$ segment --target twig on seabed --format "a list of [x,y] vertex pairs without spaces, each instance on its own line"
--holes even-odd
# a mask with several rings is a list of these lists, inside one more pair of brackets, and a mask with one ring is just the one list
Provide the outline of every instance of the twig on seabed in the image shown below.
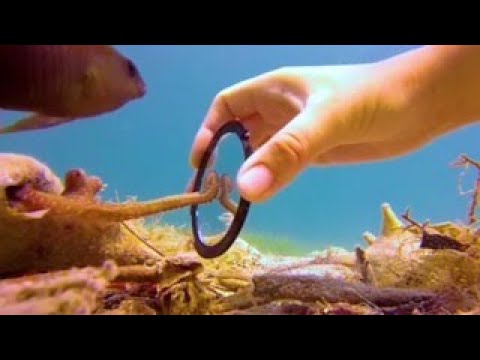
[[[470,165],[474,166],[477,170],[477,177],[475,186],[472,192],[473,193],[471,203],[469,208],[468,217],[468,221],[469,225],[475,224],[478,220],[475,214],[475,212],[480,202],[480,162],[472,159],[466,155],[462,154],[459,159],[452,164],[455,167],[463,167],[466,169]],[[461,190],[461,184],[460,187]]]

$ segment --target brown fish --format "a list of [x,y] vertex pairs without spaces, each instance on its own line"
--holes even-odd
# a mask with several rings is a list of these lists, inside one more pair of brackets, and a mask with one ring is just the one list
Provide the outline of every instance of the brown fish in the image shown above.
[[0,130],[0,134],[46,128],[66,123],[77,119],[95,116],[116,110],[131,101],[143,97],[146,92],[146,86],[135,64],[110,45],[0,45],[0,108],[8,110],[33,112],[34,114]]

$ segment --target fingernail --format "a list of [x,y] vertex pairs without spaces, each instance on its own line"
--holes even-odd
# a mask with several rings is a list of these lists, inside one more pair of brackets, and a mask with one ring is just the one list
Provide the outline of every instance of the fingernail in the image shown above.
[[263,165],[258,165],[248,170],[243,174],[240,175],[238,182],[239,189],[245,198],[254,200],[258,198],[268,191],[273,184],[273,174],[268,168]]

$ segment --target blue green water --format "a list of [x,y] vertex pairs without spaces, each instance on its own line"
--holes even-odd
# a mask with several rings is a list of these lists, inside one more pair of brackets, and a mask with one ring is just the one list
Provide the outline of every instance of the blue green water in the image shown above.
[[[118,196],[122,200],[134,195],[141,200],[183,192],[193,172],[188,161],[192,140],[213,98],[218,91],[239,81],[282,66],[354,63],[376,61],[414,48],[414,46],[165,46],[136,45],[117,47],[137,64],[148,86],[148,94],[144,99],[131,103],[119,111],[93,119],[80,121],[48,130],[4,136],[0,137],[0,152],[14,152],[32,155],[45,162],[60,175],[71,168],[80,167],[103,178],[109,186],[103,194],[104,200],[113,200]],[[277,234],[312,248],[322,248],[332,245],[351,247],[362,243],[361,235],[366,230],[377,233],[380,226],[380,204],[388,201],[399,213],[410,206],[416,219],[437,221],[465,219],[469,198],[458,196],[457,185],[458,171],[447,166],[462,152],[480,158],[479,140],[480,130],[478,126],[456,132],[413,154],[399,159],[373,164],[308,170],[287,189],[266,203],[253,206],[247,224],[248,230]],[[178,225],[189,225],[188,210],[183,210],[163,216],[163,221]],[[1,126],[13,117],[2,113]]]

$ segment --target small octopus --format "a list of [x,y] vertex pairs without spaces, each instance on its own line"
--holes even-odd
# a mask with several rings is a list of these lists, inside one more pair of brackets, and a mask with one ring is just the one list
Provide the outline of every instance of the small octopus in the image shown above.
[[65,269],[75,266],[99,266],[107,260],[113,260],[120,265],[131,265],[160,260],[161,255],[142,242],[123,225],[125,221],[149,216],[168,211],[213,201],[219,196],[222,184],[216,173],[210,173],[202,191],[169,196],[144,202],[110,203],[102,202],[98,195],[105,186],[99,177],[87,175],[84,170],[76,169],[68,171],[63,182],[43,163],[32,157],[18,154],[5,153],[0,155],[0,275],[21,273],[27,271],[45,271]]

